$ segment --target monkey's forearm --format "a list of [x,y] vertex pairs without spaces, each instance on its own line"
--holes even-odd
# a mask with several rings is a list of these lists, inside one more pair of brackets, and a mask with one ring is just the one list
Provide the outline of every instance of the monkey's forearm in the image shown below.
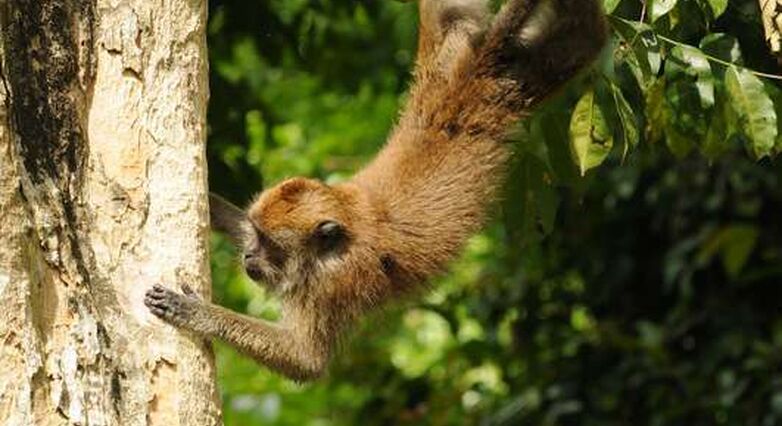
[[153,313],[167,322],[198,334],[206,338],[219,338],[264,365],[292,379],[299,381],[312,380],[322,375],[330,356],[330,342],[324,342],[309,335],[304,327],[284,327],[237,313],[216,305],[204,302],[191,293],[181,294],[157,285],[147,293],[145,301]]
[[218,337],[270,368],[298,381],[313,380],[321,375],[328,361],[329,355],[326,348],[317,348],[313,339],[301,330],[284,327],[236,313],[214,304],[204,304],[200,315],[196,316],[198,320],[185,327],[210,337]]

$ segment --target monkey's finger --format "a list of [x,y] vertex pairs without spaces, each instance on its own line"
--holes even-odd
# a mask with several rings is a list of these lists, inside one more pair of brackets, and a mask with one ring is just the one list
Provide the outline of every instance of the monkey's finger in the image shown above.
[[148,309],[158,316],[164,315],[168,310],[168,305],[161,303],[158,301],[151,300],[146,298],[144,302]]
[[159,284],[155,284],[152,288],[148,290],[146,294],[164,294],[168,291],[166,288]]
[[167,322],[172,322],[176,315],[177,308],[172,300],[167,299],[163,300],[157,299],[145,299],[145,305],[149,308],[150,312],[159,318],[164,320]]
[[145,294],[144,303],[148,306],[153,305],[163,307],[173,307],[181,296],[178,294],[161,286],[155,286]]
[[162,298],[154,297],[148,295],[148,296],[145,297],[144,302],[146,306],[151,307],[158,307],[165,308],[169,306],[170,305],[170,301],[166,299]]
[[157,317],[164,320],[168,320],[171,316],[170,311],[163,309],[152,307],[149,308],[149,309],[151,313],[155,315]]
[[161,290],[153,289],[151,290],[150,290],[145,294],[145,298],[147,298],[155,300],[162,300],[168,297],[169,292],[165,290]]
[[158,308],[157,306],[149,306],[149,311],[153,313],[156,317],[163,318],[164,318],[169,315],[167,310],[162,308]]

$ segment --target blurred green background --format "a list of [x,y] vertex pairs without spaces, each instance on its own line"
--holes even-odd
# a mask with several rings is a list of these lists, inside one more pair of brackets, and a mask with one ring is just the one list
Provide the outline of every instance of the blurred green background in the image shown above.
[[[275,375],[220,343],[215,344],[226,425],[463,425],[782,425],[782,167],[774,158],[782,149],[779,114],[782,104],[778,81],[755,74],[779,70],[764,45],[757,0],[604,1],[611,15],[612,43],[597,64],[519,127],[517,158],[502,201],[484,232],[473,238],[447,275],[435,279],[432,293],[422,300],[406,302],[364,321],[347,341],[323,380],[301,386]],[[297,174],[340,181],[365,164],[383,143],[404,98],[415,53],[417,15],[415,5],[386,0],[211,0],[209,31],[212,94],[208,151],[211,189],[244,206],[259,188]],[[215,301],[236,310],[272,320],[279,314],[277,303],[241,274],[236,253],[224,239],[213,236],[212,259]]]

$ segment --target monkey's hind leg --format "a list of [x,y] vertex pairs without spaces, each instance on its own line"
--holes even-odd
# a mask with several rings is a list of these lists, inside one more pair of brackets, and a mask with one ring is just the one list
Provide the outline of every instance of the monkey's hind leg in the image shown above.
[[414,83],[410,90],[410,102],[401,120],[410,124],[414,127],[420,127],[429,93],[433,88],[446,86],[452,81],[460,64],[469,61],[479,47],[489,22],[488,0],[419,0],[419,41],[414,74]]
[[472,70],[475,74],[500,80],[507,79],[522,83],[527,107],[531,107],[554,92],[598,56],[607,39],[607,26],[601,4],[598,0],[509,0],[498,13],[486,35],[485,43],[477,54],[477,68]]
[[488,0],[420,0],[419,4],[420,26],[419,46],[417,62],[417,69],[421,72],[426,72],[434,74],[441,78],[449,80],[457,63],[463,58],[471,55],[478,46],[489,21]]

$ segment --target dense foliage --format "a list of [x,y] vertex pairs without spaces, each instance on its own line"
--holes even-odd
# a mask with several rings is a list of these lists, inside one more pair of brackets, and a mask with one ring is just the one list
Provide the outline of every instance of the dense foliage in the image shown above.
[[[226,424],[379,424],[782,425],[782,168],[773,157],[782,151],[782,90],[773,75],[776,65],[764,46],[757,0],[618,0],[605,0],[613,33],[612,44],[596,65],[521,126],[517,144],[519,153],[501,206],[484,232],[471,240],[463,255],[425,300],[406,303],[367,321],[347,343],[325,380],[301,387],[272,374],[221,344],[216,345]],[[211,188],[243,204],[263,185],[298,174],[339,181],[364,164],[382,144],[403,99],[415,50],[416,6],[392,1],[282,0],[212,0],[209,31],[212,68],[209,155]],[[234,309],[272,320],[279,312],[274,300],[242,276],[227,241],[214,237],[213,265],[216,301]]]

